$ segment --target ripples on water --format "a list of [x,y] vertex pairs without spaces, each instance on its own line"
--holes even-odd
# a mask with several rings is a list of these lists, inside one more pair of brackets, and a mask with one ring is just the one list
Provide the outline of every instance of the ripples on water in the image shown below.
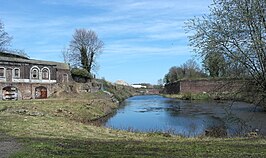
[[258,129],[260,134],[266,135],[266,125],[264,121],[266,118],[266,114],[262,109],[250,104],[239,102],[219,101],[221,102],[210,102],[188,101],[166,98],[155,95],[148,95],[146,96],[137,96],[127,99],[117,113],[106,122],[105,126],[117,129],[128,130],[132,130],[144,132],[167,132],[181,135],[189,137],[194,136],[202,135],[212,131],[221,132],[222,135],[233,136],[243,135],[255,129]]

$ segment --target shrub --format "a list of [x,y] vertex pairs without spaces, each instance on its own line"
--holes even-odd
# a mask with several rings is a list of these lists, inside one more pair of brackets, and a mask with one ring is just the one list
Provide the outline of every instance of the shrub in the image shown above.
[[93,77],[86,69],[78,68],[74,68],[71,70],[71,74],[74,81],[81,83],[86,83],[88,80],[93,78]]
[[91,74],[85,69],[81,68],[73,68],[71,71],[72,76],[76,76],[90,79],[93,78]]

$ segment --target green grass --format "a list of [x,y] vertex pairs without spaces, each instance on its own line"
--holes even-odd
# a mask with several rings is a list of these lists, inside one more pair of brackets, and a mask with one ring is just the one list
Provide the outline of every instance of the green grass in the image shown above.
[[54,99],[40,100],[29,100],[15,101],[1,102],[0,111],[7,111],[12,114],[17,114],[25,116],[38,115],[42,115],[46,117],[65,117],[70,119],[74,119],[82,121],[95,119],[103,116],[111,112],[119,106],[112,102],[110,98],[105,93],[99,92],[92,95],[87,94],[83,94],[73,97],[69,96],[65,98]]
[[0,101],[0,126],[0,130],[13,137],[23,144],[22,150],[10,156],[13,157],[104,157],[195,157],[266,157],[266,139],[258,137],[256,138],[210,138],[206,137],[192,138],[186,138],[178,136],[168,135],[157,133],[150,134],[146,133],[135,133],[110,129],[102,127],[98,127],[85,122],[106,115],[119,106],[112,102],[110,98],[104,93],[95,93],[93,94],[85,94],[77,96],[69,96],[58,99],[20,101]]
[[207,100],[211,99],[210,95],[206,93],[185,93],[183,94],[164,94],[163,96],[170,98],[185,100]]
[[224,140],[217,140],[177,139],[163,140],[157,137],[158,141],[153,138],[151,140],[145,139],[147,140],[99,140],[95,139],[84,140],[62,139],[23,139],[29,145],[20,152],[12,156],[31,157],[148,157],[152,158],[157,157],[265,157],[266,155],[265,141],[258,139],[248,140],[244,139]]

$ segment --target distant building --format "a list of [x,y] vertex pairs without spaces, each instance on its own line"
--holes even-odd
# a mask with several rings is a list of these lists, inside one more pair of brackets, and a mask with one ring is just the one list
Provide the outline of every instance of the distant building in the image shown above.
[[145,86],[137,84],[134,84],[130,86],[132,86],[132,87],[137,89],[144,88],[148,88]]
[[71,77],[70,70],[68,65],[63,63],[47,61],[37,60],[30,59],[22,56],[3,52],[0,52],[0,99],[6,100],[29,99],[39,99],[46,98],[52,94],[55,90],[55,85],[59,83],[66,83],[70,81]]

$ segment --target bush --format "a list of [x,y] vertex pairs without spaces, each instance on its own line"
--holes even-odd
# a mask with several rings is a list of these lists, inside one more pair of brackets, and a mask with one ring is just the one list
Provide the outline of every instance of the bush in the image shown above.
[[71,74],[74,81],[81,83],[85,83],[89,80],[93,78],[93,77],[86,69],[78,68],[74,68],[71,70]]
[[91,74],[85,69],[81,68],[73,68],[71,71],[72,76],[76,76],[85,78],[89,79],[93,78]]

